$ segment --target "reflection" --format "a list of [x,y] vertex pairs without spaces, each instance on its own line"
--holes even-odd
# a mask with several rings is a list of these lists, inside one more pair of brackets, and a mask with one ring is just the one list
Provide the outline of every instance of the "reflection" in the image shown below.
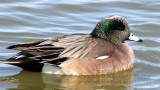
[[121,89],[123,90],[127,89],[126,87],[132,83],[133,77],[133,69],[131,69],[126,71],[115,73],[104,75],[87,76],[81,76],[77,77],[71,76],[63,76],[63,77],[61,81],[61,86],[62,86],[68,89],[68,90],[73,89],[86,90],[101,89],[117,90]]
[[6,80],[16,84],[19,89],[27,89],[31,90],[37,89],[35,90],[40,89],[50,90],[57,89],[74,90],[80,89],[78,90],[84,90],[101,89],[112,89],[117,90],[121,89],[123,90],[127,89],[127,85],[128,86],[132,83],[133,77],[133,69],[129,69],[131,70],[123,71],[121,72],[104,75],[80,76],[73,76],[59,75],[47,74],[37,73],[33,72],[21,71],[21,73],[14,76],[6,77]]

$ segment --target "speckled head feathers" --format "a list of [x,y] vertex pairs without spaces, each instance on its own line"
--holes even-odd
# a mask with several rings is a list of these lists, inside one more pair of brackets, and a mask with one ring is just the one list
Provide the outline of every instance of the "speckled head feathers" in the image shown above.
[[110,16],[106,18],[105,18],[99,22],[97,24],[95,28],[92,32],[91,35],[94,37],[105,39],[105,40],[115,44],[122,44],[124,40],[126,40],[128,37],[130,33],[130,28],[129,30],[128,22],[123,17],[116,15],[112,15],[114,16]]

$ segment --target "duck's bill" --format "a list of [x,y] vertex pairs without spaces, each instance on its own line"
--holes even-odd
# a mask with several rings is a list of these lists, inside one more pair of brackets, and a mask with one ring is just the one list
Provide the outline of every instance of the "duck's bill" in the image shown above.
[[130,34],[130,35],[128,39],[132,41],[143,42],[143,40],[142,40],[136,36],[131,33]]

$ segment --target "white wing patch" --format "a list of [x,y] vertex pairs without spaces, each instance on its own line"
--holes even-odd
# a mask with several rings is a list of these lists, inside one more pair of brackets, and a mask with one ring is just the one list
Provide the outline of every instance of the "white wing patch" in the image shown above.
[[99,60],[108,58],[110,56],[106,55],[102,55],[104,56],[100,56],[95,59],[98,59]]

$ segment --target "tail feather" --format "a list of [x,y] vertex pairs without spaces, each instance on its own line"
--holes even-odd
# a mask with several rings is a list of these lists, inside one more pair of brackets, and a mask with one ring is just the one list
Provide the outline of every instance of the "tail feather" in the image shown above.
[[17,64],[21,62],[15,61],[11,62],[7,60],[0,60],[0,63],[3,64]]
[[4,64],[8,64],[12,65],[17,66],[25,70],[30,71],[37,72],[41,72],[42,69],[44,64],[38,62],[42,61],[40,60],[36,60],[29,58],[28,58],[24,56],[23,58],[23,56],[18,58],[14,57],[10,58],[6,60],[1,60],[0,63]]
[[16,66],[17,66],[25,70],[30,71],[37,72],[41,72],[43,70],[43,66],[46,64],[50,65],[51,66],[59,67],[60,64],[68,59],[67,57],[56,57],[60,54],[52,54],[44,55],[36,56],[22,52],[20,52],[20,53],[13,57],[6,60],[1,60],[0,63],[13,65]]

